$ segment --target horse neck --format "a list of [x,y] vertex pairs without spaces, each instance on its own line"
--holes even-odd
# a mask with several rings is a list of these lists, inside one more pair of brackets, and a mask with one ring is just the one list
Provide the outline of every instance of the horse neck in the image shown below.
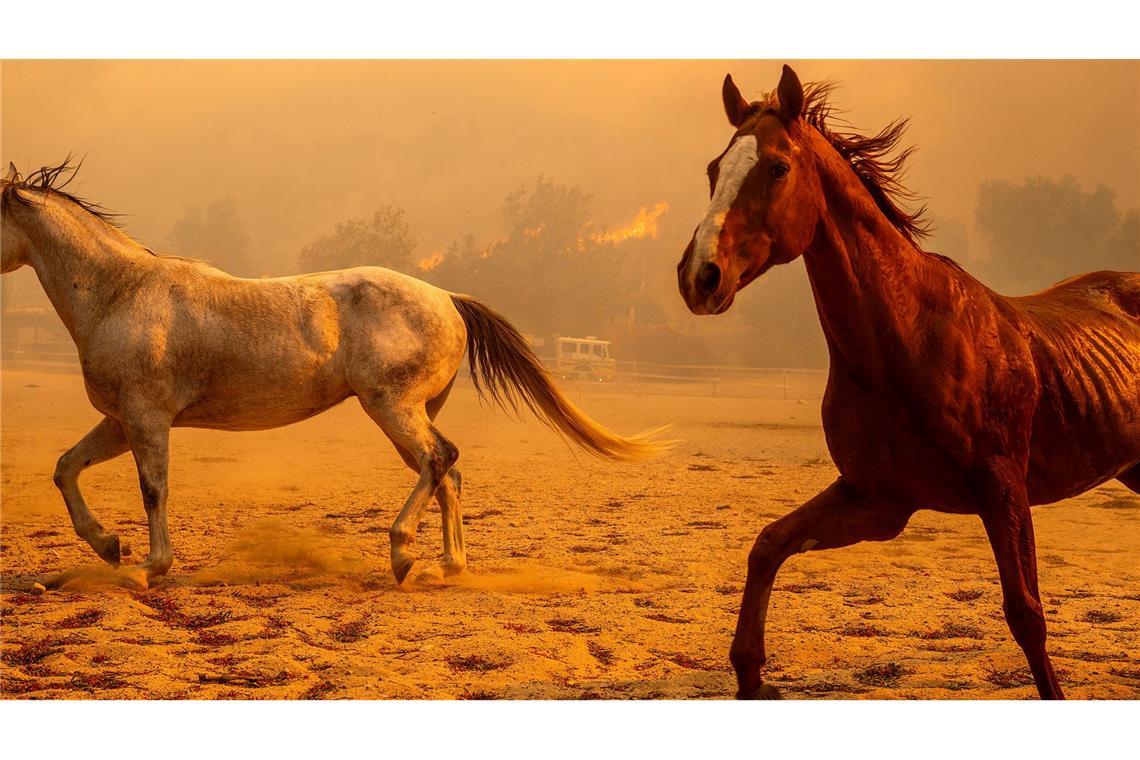
[[814,239],[803,255],[833,364],[839,363],[871,380],[889,373],[891,361],[913,349],[915,326],[934,283],[947,275],[938,272],[933,258],[917,249],[886,219],[860,181],[829,145],[819,153],[819,175],[824,198],[823,211]]
[[48,196],[25,223],[25,231],[31,244],[30,263],[53,306],[73,338],[79,344],[85,327],[94,323],[106,311],[106,307],[117,294],[128,292],[132,284],[145,274],[147,252],[128,237],[88,212],[63,199]]

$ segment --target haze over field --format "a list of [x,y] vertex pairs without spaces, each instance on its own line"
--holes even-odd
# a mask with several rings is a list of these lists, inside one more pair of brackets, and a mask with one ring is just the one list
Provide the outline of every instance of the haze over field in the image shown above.
[[[899,277],[857,278],[857,291],[894,284],[899,301],[876,316],[818,276],[831,335],[853,326],[888,327],[836,341],[839,371],[829,376],[821,328],[802,261],[774,270],[746,290],[721,317],[695,317],[679,297],[675,266],[709,200],[705,166],[731,139],[719,96],[725,71],[754,99],[776,84],[781,62],[4,62],[0,157],[28,173],[72,154],[87,160],[66,190],[121,214],[125,231],[155,251],[199,258],[250,279],[376,263],[484,301],[529,334],[611,338],[618,365],[555,367],[549,383],[511,333],[480,306],[381,276],[327,278],[338,309],[315,290],[213,280],[198,266],[124,254],[132,278],[97,266],[47,278],[57,301],[77,298],[74,332],[84,345],[82,370],[30,267],[4,277],[0,402],[0,698],[725,698],[738,690],[728,656],[743,596],[746,621],[735,649],[744,695],[759,664],[747,630],[760,619],[753,592],[789,553],[772,592],[763,679],[792,697],[1025,698],[1037,693],[1029,667],[1051,683],[1034,626],[1040,600],[1056,675],[1070,698],[1140,697],[1140,540],[1128,325],[1118,326],[1107,308],[1131,313],[1131,276],[1086,278],[1055,301],[1037,300],[1033,322],[982,310],[959,278],[948,296],[965,316],[950,322],[929,289],[907,294]],[[1140,62],[791,62],[804,80],[841,80],[833,102],[864,135],[909,116],[917,151],[906,184],[928,202],[936,233],[923,247],[953,257],[1000,292],[1028,293],[1080,271],[1140,268]],[[616,440],[568,409],[560,393],[619,437],[648,429],[669,438],[670,452],[631,464],[593,459],[534,419],[501,412],[478,393],[499,380],[590,452],[635,453],[652,445]],[[459,323],[448,330],[449,303],[460,310],[483,386],[458,373]],[[737,280],[706,263],[697,291],[711,297]],[[417,331],[455,349],[452,360],[414,349]],[[1097,483],[1086,492],[1037,509],[1030,532],[1025,504]],[[5,181],[6,224],[32,217]],[[887,257],[895,248],[877,239],[850,249]],[[174,564],[166,576],[165,517],[167,493]],[[1007,339],[1006,325],[1032,334],[1032,350]],[[38,267],[63,250],[49,243],[34,253]],[[299,290],[314,317],[292,309]]]
[[[276,62],[24,61],[3,63],[2,158],[25,170],[75,154],[87,157],[75,190],[125,215],[127,232],[156,250],[201,255],[170,247],[180,220],[226,202],[246,239],[247,274],[270,275],[298,272],[301,250],[346,219],[368,219],[382,206],[404,209],[416,268],[440,264],[449,246],[468,237],[479,252],[512,235],[503,200],[522,186],[532,193],[539,175],[590,197],[581,210],[596,242],[635,229],[630,245],[609,242],[606,255],[630,259],[628,277],[611,294],[596,284],[614,275],[593,265],[575,267],[565,290],[624,302],[590,328],[618,338],[631,288],[649,293],[638,301],[640,324],[655,323],[690,341],[664,340],[652,348],[655,358],[820,367],[826,359],[800,262],[758,282],[741,299],[742,309],[714,320],[691,318],[676,295],[673,268],[707,201],[706,163],[723,149],[731,133],[721,110],[719,87],[728,71],[751,98],[775,86],[781,61],[612,62],[406,61]],[[993,259],[1017,255],[1022,266],[1035,250],[992,251],[993,230],[979,231],[976,212],[982,183],[1004,181],[1017,190],[1031,177],[1076,181],[1069,196],[1049,185],[1038,215],[1052,218],[1054,205],[1099,197],[1115,253],[1103,263],[1080,242],[1089,237],[1079,220],[1072,222],[1074,244],[1062,246],[1042,278],[1120,264],[1140,243],[1127,212],[1140,206],[1140,69],[1136,62],[791,61],[803,80],[840,80],[835,100],[855,127],[873,131],[899,115],[912,119],[907,141],[919,145],[907,184],[927,200],[939,230],[926,247],[953,255],[981,277],[1008,292],[1047,285],[1000,268]],[[511,289],[481,294],[526,329],[546,329],[510,298]],[[31,271],[23,271],[7,289],[13,304],[39,297]],[[1017,242],[1037,229],[1032,217],[993,222]],[[237,269],[225,251],[208,257],[223,268]],[[1014,195],[1010,213],[1030,213],[1022,195]],[[1046,242],[1060,234],[1040,225]]]

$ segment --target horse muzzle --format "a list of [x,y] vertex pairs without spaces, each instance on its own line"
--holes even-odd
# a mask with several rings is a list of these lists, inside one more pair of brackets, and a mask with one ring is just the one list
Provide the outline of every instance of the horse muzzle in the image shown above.
[[732,305],[736,290],[735,283],[729,282],[721,266],[714,261],[692,262],[693,245],[691,241],[678,268],[678,284],[681,295],[691,312],[698,315],[721,314]]

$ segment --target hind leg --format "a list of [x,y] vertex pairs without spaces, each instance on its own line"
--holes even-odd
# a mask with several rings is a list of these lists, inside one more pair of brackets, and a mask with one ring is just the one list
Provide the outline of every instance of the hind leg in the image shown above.
[[393,441],[409,466],[419,473],[419,479],[390,529],[392,571],[398,582],[403,583],[415,561],[414,544],[416,533],[424,511],[440,487],[458,456],[458,449],[433,426],[425,410],[409,403],[393,403],[387,399],[360,396],[361,405],[369,415]]
[[[466,557],[463,536],[461,502],[462,477],[457,467],[452,467],[437,489],[435,495],[441,509],[444,555],[439,571],[436,575],[451,576],[461,573],[466,567]],[[395,448],[409,468],[418,473],[421,467],[409,451],[393,441]],[[432,568],[425,568],[424,573],[428,576],[433,575]]]
[[[461,573],[466,567],[466,557],[463,534],[461,501],[462,481],[461,473],[456,467],[452,467],[436,490],[435,497],[440,506],[442,521],[443,559],[439,570],[442,575],[449,576]],[[451,381],[440,395],[428,401],[426,408],[429,419],[433,422],[444,403],[454,383],[454,376]],[[411,453],[393,439],[393,444],[403,460],[412,470],[418,473],[421,469],[419,463]],[[429,575],[433,574],[430,568],[424,571]]]
[[120,561],[120,542],[116,535],[106,533],[87,505],[78,486],[78,477],[83,470],[93,465],[112,459],[125,453],[130,449],[121,424],[110,417],[105,417],[78,443],[59,458],[53,479],[63,497],[77,535],[84,539],[103,560],[113,565],[118,565]]
[[[466,567],[466,557],[463,534],[461,499],[462,479],[460,471],[452,466],[436,493],[436,497],[441,509],[444,554],[442,565],[443,574],[449,576],[461,573]],[[433,422],[446,400],[455,382],[455,375],[444,390],[436,397],[430,400],[426,406],[428,416]]]
[[444,550],[442,568],[445,575],[455,575],[463,572],[467,564],[463,534],[461,500],[462,477],[459,470],[453,466],[436,494],[440,504],[443,524],[443,544]]

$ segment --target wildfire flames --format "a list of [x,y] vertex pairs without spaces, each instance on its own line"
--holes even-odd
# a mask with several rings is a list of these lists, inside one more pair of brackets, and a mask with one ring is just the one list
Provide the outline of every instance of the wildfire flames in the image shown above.
[[[614,229],[579,235],[577,242],[579,250],[585,250],[587,241],[598,243],[620,243],[631,240],[637,240],[649,238],[656,239],[658,231],[658,219],[670,208],[666,202],[658,202],[649,209],[645,206],[641,207],[632,221],[625,225]],[[418,260],[417,265],[420,272],[424,273],[432,271],[441,265],[445,257],[443,251],[437,250]],[[521,232],[526,239],[533,240],[541,238],[546,228],[541,224],[535,227],[525,229]],[[494,244],[481,248],[480,256],[485,258],[491,255]]]
[[660,202],[655,204],[651,210],[647,210],[645,206],[642,206],[633,221],[626,226],[593,235],[594,241],[615,243],[633,239],[657,238],[658,220],[669,208],[668,203]]
[[437,268],[444,261],[444,255],[442,251],[437,250],[424,257],[417,262],[417,266],[421,272],[428,272]]

